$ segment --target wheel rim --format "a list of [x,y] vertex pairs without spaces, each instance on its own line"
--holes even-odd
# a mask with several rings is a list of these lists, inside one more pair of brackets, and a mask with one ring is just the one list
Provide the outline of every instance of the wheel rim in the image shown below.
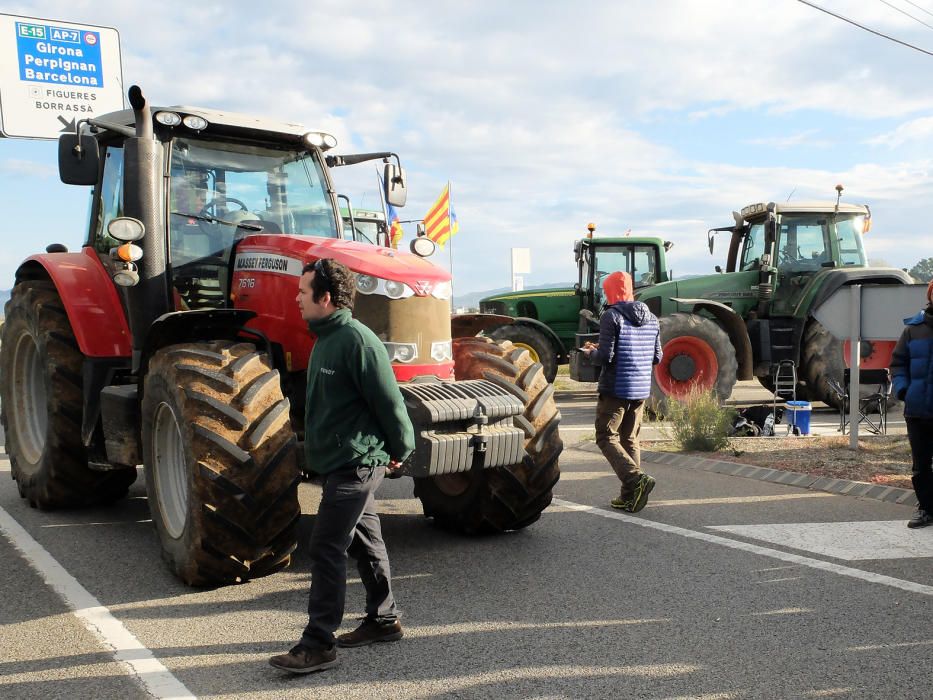
[[656,369],[655,376],[657,383],[665,395],[678,399],[684,399],[693,390],[707,391],[715,386],[719,369],[719,364],[714,350],[706,341],[695,337],[685,336],[672,339],[663,346],[663,359]]
[[[860,367],[864,369],[881,369],[889,367],[896,344],[896,341],[865,340],[860,343]],[[851,343],[848,339],[843,344],[843,358],[845,367],[850,367]]]
[[157,407],[153,428],[154,478],[157,502],[162,521],[168,534],[174,539],[178,539],[183,533],[187,521],[188,478],[183,439],[175,413],[167,403],[163,402]]
[[437,489],[449,497],[456,497],[461,495],[467,491],[470,485],[469,472],[461,472],[433,477],[433,482]]
[[540,358],[534,347],[528,344],[522,342],[518,342],[512,341],[514,346],[520,348],[527,350],[531,357],[534,362],[540,362]]
[[15,425],[19,447],[25,460],[31,465],[35,465],[40,461],[46,445],[48,424],[47,388],[43,362],[34,338],[25,332],[18,340],[14,349],[13,372],[14,389],[13,394],[14,400],[20,404],[21,410],[9,411]]

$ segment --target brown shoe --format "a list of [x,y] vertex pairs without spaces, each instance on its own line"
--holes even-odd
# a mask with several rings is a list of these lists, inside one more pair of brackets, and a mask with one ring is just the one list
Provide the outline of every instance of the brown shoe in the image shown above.
[[403,635],[402,627],[398,619],[388,622],[383,622],[365,617],[359,627],[352,632],[343,634],[337,636],[337,645],[341,647],[359,647],[378,642],[389,642],[401,639]]
[[298,643],[288,653],[270,657],[269,664],[276,668],[298,674],[302,674],[322,671],[337,665],[336,646],[328,649],[313,649]]

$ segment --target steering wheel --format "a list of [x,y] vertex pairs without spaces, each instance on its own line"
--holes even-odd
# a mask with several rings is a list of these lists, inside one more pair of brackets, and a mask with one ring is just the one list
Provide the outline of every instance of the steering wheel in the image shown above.
[[249,211],[248,206],[240,200],[232,197],[225,197],[224,199],[216,198],[205,204],[201,211],[198,214],[202,216],[215,216],[217,205],[222,202],[225,203],[233,203],[239,206],[242,211]]

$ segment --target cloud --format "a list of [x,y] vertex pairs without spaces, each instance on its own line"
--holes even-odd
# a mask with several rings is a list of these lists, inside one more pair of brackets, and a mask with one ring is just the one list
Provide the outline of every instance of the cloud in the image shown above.
[[902,124],[892,131],[880,134],[872,138],[866,139],[865,144],[895,148],[908,143],[923,140],[933,136],[933,117],[921,117]]
[[58,172],[57,165],[13,158],[10,158],[0,161],[0,174],[16,177],[21,176],[43,178],[58,177]]

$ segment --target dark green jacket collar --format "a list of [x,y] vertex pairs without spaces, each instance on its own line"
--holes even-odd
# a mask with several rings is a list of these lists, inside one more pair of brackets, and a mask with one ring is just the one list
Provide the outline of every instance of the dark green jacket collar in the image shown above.
[[308,321],[308,326],[309,330],[319,337],[327,335],[348,324],[352,318],[352,312],[346,308],[340,308],[328,316],[322,319],[314,321]]

